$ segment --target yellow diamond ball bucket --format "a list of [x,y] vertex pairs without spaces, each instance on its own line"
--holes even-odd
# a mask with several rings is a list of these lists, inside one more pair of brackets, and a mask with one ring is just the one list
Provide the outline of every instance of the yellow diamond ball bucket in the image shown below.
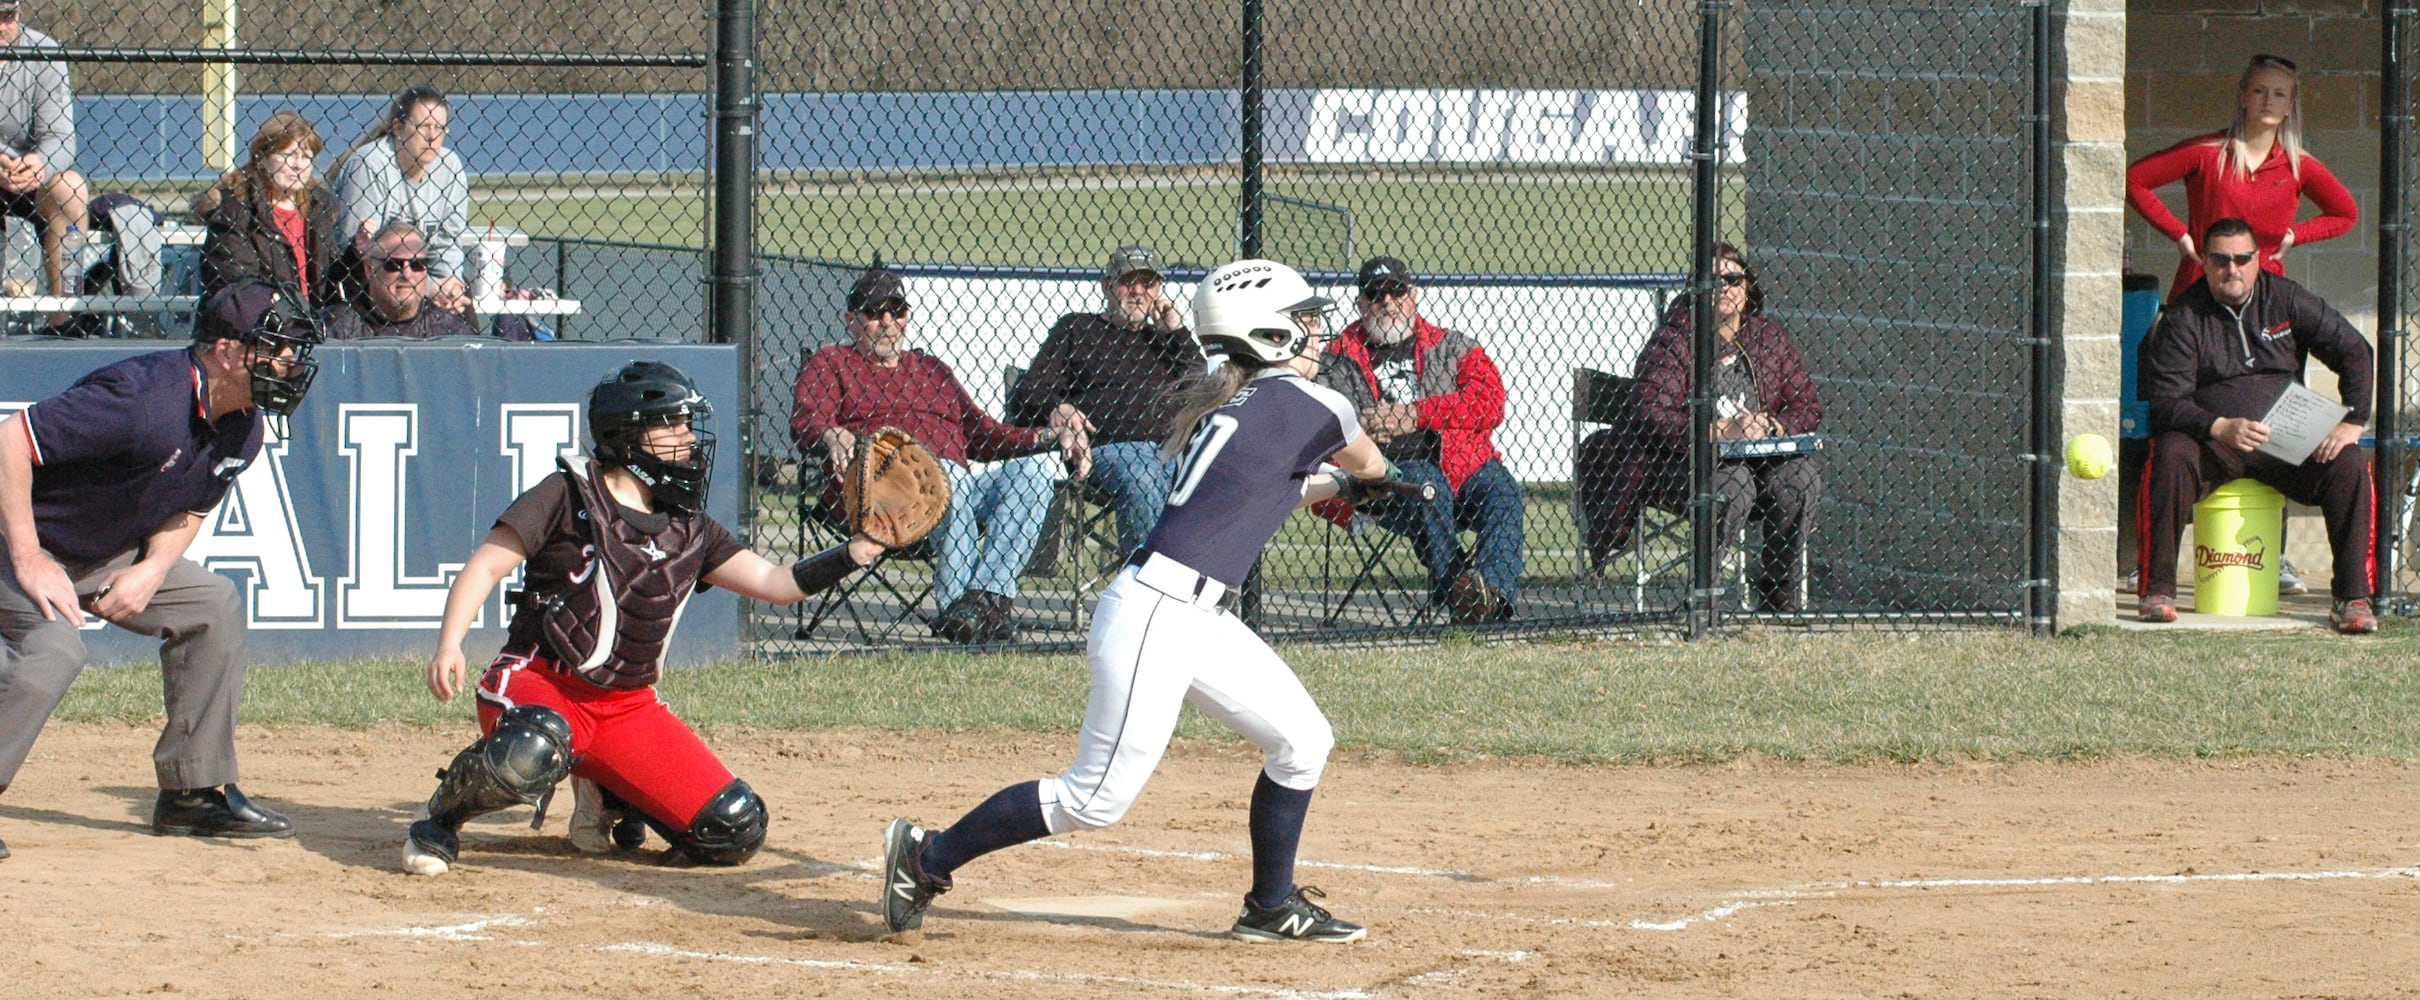
[[2276,490],[2249,478],[2229,481],[2194,506],[2194,550],[2195,612],[2212,615],[2245,617],[2273,615],[2277,611],[2283,497]]

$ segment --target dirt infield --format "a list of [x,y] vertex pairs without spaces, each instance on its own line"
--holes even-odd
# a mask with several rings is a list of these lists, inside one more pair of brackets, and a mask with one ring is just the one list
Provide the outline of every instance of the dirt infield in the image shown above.
[[662,867],[655,852],[593,860],[570,851],[557,816],[532,834],[524,810],[466,830],[464,864],[438,880],[398,875],[394,855],[409,813],[464,733],[408,729],[244,731],[248,790],[292,814],[304,832],[294,841],[222,843],[149,837],[148,728],[54,723],[0,806],[0,834],[16,852],[0,869],[0,909],[17,944],[0,952],[0,994],[12,997],[576,996],[1253,997],[1653,996],[1658,997],[2420,997],[2420,764],[2367,760],[2144,761],[1843,767],[1762,762],[1710,767],[1582,768],[1513,761],[1430,768],[1347,754],[1335,762],[1313,810],[1301,876],[1373,931],[1362,945],[1248,946],[1222,936],[1249,876],[1243,817],[1256,762],[1241,747],[1181,743],[1125,824],[1006,852],[971,864],[916,937],[884,939],[874,905],[879,828],[895,813],[942,823],[998,786],[1056,769],[1065,738],[912,736],[888,732],[720,733],[713,740],[775,808],[769,847],[739,870]]

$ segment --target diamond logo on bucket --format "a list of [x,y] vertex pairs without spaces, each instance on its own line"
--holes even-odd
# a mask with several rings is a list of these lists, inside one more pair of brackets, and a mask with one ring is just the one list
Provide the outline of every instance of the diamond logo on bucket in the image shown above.
[[2204,570],[2215,570],[2238,567],[2259,571],[2265,570],[2265,546],[2255,549],[2247,545],[2247,550],[2242,552],[2215,550],[2205,545],[2196,544],[2195,549],[2196,566]]

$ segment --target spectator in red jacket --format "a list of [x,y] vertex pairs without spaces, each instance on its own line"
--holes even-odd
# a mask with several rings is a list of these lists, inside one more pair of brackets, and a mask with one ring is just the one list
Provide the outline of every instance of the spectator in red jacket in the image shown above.
[[[2283,276],[2283,254],[2289,249],[2346,234],[2358,223],[2358,206],[2351,194],[2318,158],[2304,151],[2296,65],[2285,57],[2254,55],[2238,83],[2236,113],[2229,129],[2196,136],[2136,161],[2127,171],[2127,198],[2137,213],[2177,245],[2181,258],[2166,298],[2174,300],[2202,276],[2204,233],[2214,221],[2235,216],[2252,223],[2262,271]],[[2180,180],[2185,184],[2188,219],[2181,223],[2160,198],[2157,190]],[[2306,195],[2319,210],[2318,216],[2297,223],[2296,216]]]
[[[1355,403],[1363,426],[1410,481],[1435,484],[1438,498],[1427,502],[1401,497],[1381,501],[1370,511],[1381,525],[1409,537],[1431,576],[1432,600],[1457,624],[1506,620],[1514,614],[1523,568],[1524,511],[1521,487],[1501,461],[1491,437],[1504,418],[1506,394],[1500,374],[1482,347],[1467,335],[1435,325],[1418,314],[1419,291],[1403,261],[1382,255],[1366,262],[1357,274],[1359,318],[1330,343],[1318,381]],[[1474,531],[1474,548],[1462,548],[1460,530]]]
[[[1716,419],[1711,432],[1717,441],[1795,435],[1818,430],[1824,415],[1815,388],[1787,331],[1763,314],[1764,293],[1742,251],[1727,242],[1715,249],[1715,322],[1719,345],[1715,365]],[[1721,501],[1718,537],[1724,545],[1743,534],[1750,514],[1762,512],[1763,542],[1749,575],[1759,611],[1803,611],[1803,557],[1820,495],[1820,476],[1812,454],[1718,460],[1714,484]],[[1669,311],[1635,364],[1639,440],[1623,457],[1631,482],[1669,486],[1686,482],[1692,424],[1689,409],[1693,330],[1691,300],[1683,298]]]
[[[838,513],[838,480],[854,455],[858,435],[897,426],[931,451],[950,475],[951,505],[930,539],[936,554],[935,594],[944,609],[932,625],[936,634],[956,642],[1002,642],[1015,637],[1011,616],[1019,576],[1038,540],[1053,490],[1049,457],[1031,454],[1056,445],[1080,477],[1089,471],[1088,440],[1080,425],[1058,420],[1042,428],[1013,427],[983,412],[946,363],[928,353],[904,349],[909,304],[900,275],[877,266],[866,271],[848,293],[843,319],[852,342],[823,347],[806,358],[796,379],[791,427],[794,442],[808,462],[823,460],[828,472],[825,509]],[[997,463],[978,471],[968,462]]]

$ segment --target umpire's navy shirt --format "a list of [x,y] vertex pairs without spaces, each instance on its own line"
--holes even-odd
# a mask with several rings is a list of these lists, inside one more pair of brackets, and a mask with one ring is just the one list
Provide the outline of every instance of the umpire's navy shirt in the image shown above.
[[207,514],[223,497],[231,480],[256,458],[264,438],[259,409],[246,408],[208,419],[206,374],[193,347],[136,356],[91,372],[66,391],[31,405],[17,422],[29,439],[33,461],[32,504],[41,547],[68,564],[98,562],[135,549],[180,511]]

